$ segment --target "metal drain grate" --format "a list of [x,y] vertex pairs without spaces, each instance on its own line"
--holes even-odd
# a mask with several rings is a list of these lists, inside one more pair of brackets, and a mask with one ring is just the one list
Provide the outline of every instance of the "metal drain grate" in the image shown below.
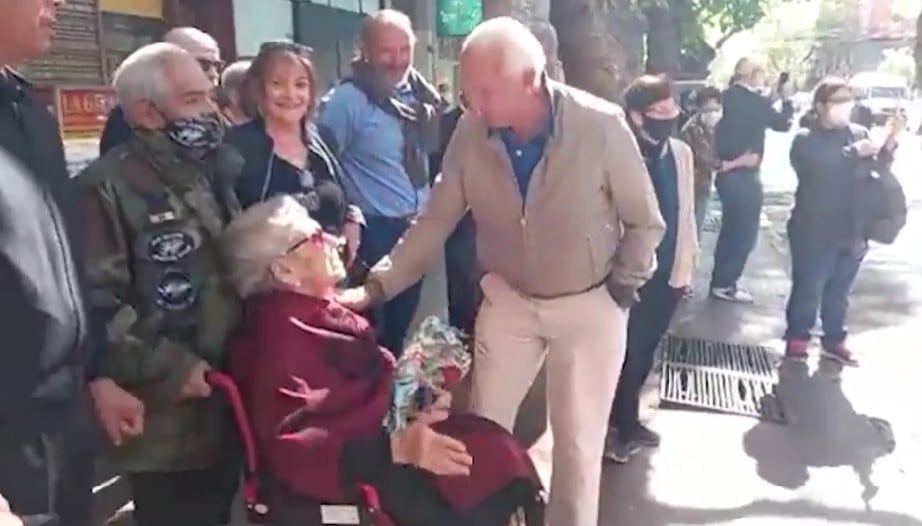
[[694,339],[686,339],[669,336],[661,343],[662,369],[660,395],[661,405],[692,407],[750,416],[783,423],[786,419],[781,402],[777,395],[777,377],[775,365],[771,352],[762,347],[731,344]]

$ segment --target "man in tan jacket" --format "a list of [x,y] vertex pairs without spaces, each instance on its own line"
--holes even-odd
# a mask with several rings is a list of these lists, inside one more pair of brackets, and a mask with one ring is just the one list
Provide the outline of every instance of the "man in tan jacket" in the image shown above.
[[555,439],[548,523],[557,526],[597,526],[601,464],[607,425],[604,416],[610,410],[624,356],[627,314],[637,291],[655,269],[655,251],[665,230],[654,191],[635,140],[618,106],[547,78],[546,58],[540,43],[526,27],[511,18],[500,17],[483,22],[466,38],[461,55],[462,89],[468,104],[444,156],[441,180],[435,185],[429,204],[391,254],[375,267],[365,287],[344,292],[339,299],[357,309],[390,298],[419,279],[440,252],[445,239],[469,208],[475,218],[478,260],[485,274],[480,282],[484,297],[476,320],[472,404],[475,412],[511,429],[520,405],[543,363],[547,359],[549,417]]

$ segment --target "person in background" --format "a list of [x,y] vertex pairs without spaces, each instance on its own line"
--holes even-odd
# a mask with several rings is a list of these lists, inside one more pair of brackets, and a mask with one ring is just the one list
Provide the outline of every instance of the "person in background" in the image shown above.
[[251,64],[249,60],[233,62],[222,71],[220,84],[217,90],[216,100],[218,107],[228,126],[236,126],[244,124],[252,118],[251,114],[253,110],[245,108],[241,91],[244,79]]
[[601,463],[608,424],[597,416],[610,410],[624,354],[628,309],[633,305],[637,290],[653,274],[655,255],[664,227],[649,174],[619,106],[548,78],[543,46],[527,27],[511,17],[496,17],[481,23],[464,41],[460,58],[462,90],[468,109],[461,117],[443,159],[442,174],[424,211],[386,259],[376,265],[364,287],[344,291],[338,299],[356,310],[393,297],[417,281],[442,251],[445,240],[469,209],[475,221],[478,262],[485,274],[479,283],[484,296],[476,319],[472,401],[473,412],[512,430],[520,405],[547,360],[549,418],[554,438],[548,525],[597,526]]
[[[223,65],[218,44],[212,36],[194,27],[176,27],[164,34],[162,41],[179,46],[194,56],[205,74],[213,86],[217,87],[220,81],[220,75]],[[125,116],[122,108],[118,105],[110,112],[100,140],[100,156],[105,155],[108,151],[130,139],[132,135],[132,129]]]
[[94,460],[96,455],[95,431],[84,391],[88,385],[105,428],[111,432],[136,432],[143,424],[143,408],[138,401],[98,374],[101,355],[90,344],[93,324],[83,305],[80,237],[83,230],[74,187],[68,175],[58,123],[43,105],[34,98],[31,85],[12,68],[43,55],[50,48],[56,11],[63,2],[51,0],[0,0],[0,135],[0,336],[0,465],[0,522],[17,523],[16,514],[36,523],[40,517],[57,518],[60,526],[88,526],[90,522]]
[[695,217],[695,176],[693,154],[688,145],[671,137],[680,111],[673,96],[672,81],[664,75],[644,75],[633,81],[627,89],[624,96],[629,125],[640,147],[666,228],[662,240],[656,250],[657,267],[651,279],[639,289],[639,300],[629,312],[626,354],[609,420],[609,445],[604,454],[605,458],[623,464],[643,446],[656,448],[660,442],[660,435],[642,424],[639,418],[640,392],[652,368],[658,344],[666,332],[685,290],[692,282],[697,254],[697,241]]
[[114,445],[108,464],[126,476],[132,494],[135,523],[142,526],[226,524],[238,481],[233,421],[222,399],[213,397],[205,373],[224,364],[227,340],[240,315],[236,295],[226,275],[219,243],[225,225],[240,211],[232,185],[244,162],[234,149],[222,145],[223,124],[212,102],[212,85],[193,55],[173,44],[157,43],[142,47],[124,60],[113,76],[118,100],[135,132],[131,139],[97,160],[76,177],[86,192],[83,199],[85,257],[91,314],[106,326],[104,373],[145,404],[144,431]]
[[697,91],[696,100],[697,112],[687,122],[681,131],[680,138],[691,147],[694,156],[695,178],[695,206],[696,228],[699,239],[701,234],[704,222],[707,216],[715,174],[719,172],[724,172],[738,168],[757,167],[760,161],[759,156],[751,151],[731,161],[722,161],[717,157],[714,131],[722,116],[721,93],[716,88],[708,86]]
[[[318,119],[319,130],[344,167],[344,186],[348,199],[363,211],[366,222],[358,255],[358,264],[366,269],[390,252],[425,205],[429,197],[430,177],[428,170],[428,155],[438,147],[438,128],[442,104],[438,94],[412,66],[416,39],[409,17],[399,11],[383,9],[366,18],[360,33],[361,56],[352,65],[352,75],[333,89],[323,101]],[[399,355],[418,305],[422,282],[417,282],[370,314],[383,346]]]
[[306,46],[287,42],[270,42],[262,45],[258,55],[249,69],[244,84],[246,106],[254,108],[255,119],[229,131],[226,141],[242,153],[245,160],[244,168],[235,186],[241,205],[245,208],[279,194],[297,195],[326,232],[345,238],[348,265],[358,252],[364,218],[359,207],[350,206],[343,189],[343,172],[336,156],[320,135],[313,121],[317,97],[316,74]]
[[[718,173],[716,179],[716,187],[722,203],[722,221],[715,252],[710,287],[711,296],[720,300],[747,303],[752,301],[752,296],[739,282],[750,254],[757,243],[763,200],[763,193],[759,170],[764,152],[766,130],[787,131],[791,127],[794,108],[790,98],[790,82],[779,83],[774,91],[766,85],[766,73],[764,67],[751,58],[743,58],[736,64],[734,77],[736,81],[723,93],[723,115],[716,128],[715,137],[718,158],[723,161],[733,161],[749,153],[757,154],[759,161],[755,166],[736,166]],[[781,108],[777,111],[772,104],[781,99]]]
[[794,205],[787,227],[790,246],[792,283],[786,310],[786,356],[797,359],[806,359],[818,310],[823,328],[822,346],[824,356],[853,367],[859,363],[846,344],[847,332],[845,326],[851,289],[869,246],[862,235],[855,212],[862,166],[888,170],[893,158],[897,135],[905,124],[900,121],[892,127],[883,147],[879,151],[869,138],[867,129],[850,123],[855,100],[845,81],[837,78],[827,78],[815,88],[813,102],[813,117],[794,139],[790,152],[790,161],[798,179]]

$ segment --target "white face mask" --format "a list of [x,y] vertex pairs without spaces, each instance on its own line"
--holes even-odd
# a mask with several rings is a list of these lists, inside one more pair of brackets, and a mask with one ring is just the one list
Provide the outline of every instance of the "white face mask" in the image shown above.
[[828,107],[828,119],[830,123],[836,126],[844,126],[848,125],[850,121],[854,103],[850,102],[842,102],[833,104]]
[[701,119],[702,123],[709,127],[714,127],[719,122],[722,117],[722,111],[718,110],[713,110],[711,111],[706,111],[701,113]]

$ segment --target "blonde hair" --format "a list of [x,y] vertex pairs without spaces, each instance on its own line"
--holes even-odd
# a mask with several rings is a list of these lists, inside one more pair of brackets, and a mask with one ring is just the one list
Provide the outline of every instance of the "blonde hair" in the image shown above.
[[504,16],[489,19],[478,25],[466,38],[462,46],[462,54],[472,51],[486,52],[498,56],[502,65],[503,73],[510,76],[531,71],[539,74],[545,70],[547,63],[547,58],[544,47],[537,37],[526,25],[511,17]]
[[272,281],[270,268],[273,263],[305,238],[305,233],[320,231],[320,225],[310,217],[306,208],[293,197],[283,194],[253,205],[232,221],[228,226],[223,237],[223,249],[232,282],[240,297],[245,298],[272,288]]

